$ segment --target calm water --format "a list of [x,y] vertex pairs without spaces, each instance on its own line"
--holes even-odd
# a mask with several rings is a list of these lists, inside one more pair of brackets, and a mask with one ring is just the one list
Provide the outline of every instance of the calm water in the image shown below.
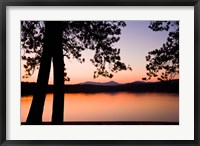
[[[107,93],[85,94],[80,93],[76,94],[65,94],[64,115],[64,121],[164,121],[179,122],[179,101],[178,94],[154,93],[115,93],[111,94]],[[29,111],[32,99],[32,95],[28,96],[22,96],[21,101],[21,122],[25,122]],[[43,121],[51,121],[52,108],[53,94],[47,94],[45,102],[44,110],[43,115]]]

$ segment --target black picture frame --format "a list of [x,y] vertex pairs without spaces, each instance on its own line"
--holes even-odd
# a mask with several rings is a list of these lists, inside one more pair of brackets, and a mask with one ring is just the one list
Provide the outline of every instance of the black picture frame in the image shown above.
[[[174,145],[179,146],[192,146],[200,144],[200,138],[199,133],[200,129],[199,122],[199,113],[200,108],[199,107],[200,103],[198,99],[199,93],[200,91],[198,90],[199,82],[200,81],[198,76],[199,70],[200,59],[197,58],[200,56],[200,51],[198,51],[199,47],[200,37],[199,38],[200,32],[199,28],[200,24],[200,0],[0,0],[0,9],[1,10],[0,15],[0,144],[3,146],[8,145],[29,145],[27,146],[36,145],[43,145],[41,146],[48,145],[121,145],[144,146],[158,145],[161,146],[170,146]],[[6,137],[6,7],[8,6],[194,6],[194,21],[195,19],[194,26],[194,46],[195,44],[194,53],[194,78],[195,76],[194,83],[194,95],[195,93],[194,102],[194,134],[194,140],[133,140],[74,140],[61,140],[63,141],[55,140],[7,140]]]

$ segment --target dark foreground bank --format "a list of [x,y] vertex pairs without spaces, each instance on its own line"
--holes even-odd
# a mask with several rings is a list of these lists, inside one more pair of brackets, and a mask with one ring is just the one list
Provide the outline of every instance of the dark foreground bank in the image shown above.
[[[135,121],[133,122],[64,122],[63,125],[179,125],[179,122],[164,122],[160,121],[162,122],[156,121]],[[41,122],[43,123],[38,125],[54,125],[50,122]],[[21,125],[28,125],[24,122],[22,122]]]

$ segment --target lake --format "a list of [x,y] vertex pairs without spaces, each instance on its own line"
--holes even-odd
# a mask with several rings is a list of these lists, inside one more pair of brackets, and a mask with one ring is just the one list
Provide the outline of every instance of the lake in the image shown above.
[[[179,122],[179,98],[178,94],[168,93],[139,93],[119,92],[116,93],[100,93],[94,94],[76,93],[78,94],[73,93],[71,94],[65,93],[64,108],[64,121],[124,121],[150,121]],[[22,96],[21,101],[21,122],[25,122],[29,111],[33,95],[28,96]],[[53,94],[47,94],[45,102],[44,110],[43,115],[43,121],[46,122],[51,121]]]

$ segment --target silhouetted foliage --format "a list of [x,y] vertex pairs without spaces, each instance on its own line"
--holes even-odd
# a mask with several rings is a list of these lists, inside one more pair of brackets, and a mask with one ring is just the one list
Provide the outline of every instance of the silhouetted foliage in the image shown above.
[[[100,75],[106,77],[112,78],[114,76],[111,72],[115,73],[122,70],[127,70],[127,69],[131,70],[131,66],[127,66],[121,61],[120,54],[120,48],[113,48],[113,43],[118,42],[120,38],[118,37],[121,33],[121,28],[126,26],[125,22],[121,21],[63,21],[63,52],[63,56],[69,59],[74,58],[78,60],[81,64],[86,60],[83,58],[81,56],[82,51],[88,49],[96,51],[94,57],[90,59],[91,63],[98,69],[94,73],[94,79]],[[30,76],[34,73],[35,69],[39,69],[42,52],[43,48],[45,33],[45,22],[39,21],[21,21],[21,41],[22,55],[22,59],[26,61],[26,63],[24,66],[26,73],[24,77],[26,78]],[[66,70],[65,69],[65,80],[67,81],[71,80],[67,76]]]
[[[167,42],[163,44],[163,45],[160,49],[156,49],[152,51],[148,52],[148,54],[146,57],[146,61],[150,62],[146,65],[147,73],[148,78],[141,78],[144,80],[149,80],[153,77],[157,77],[158,80],[163,81],[172,80],[175,76],[179,74],[179,22],[177,21],[152,21],[148,27],[154,31],[169,31],[169,36],[168,34]],[[161,75],[160,76],[157,74],[161,73]]]
[[26,61],[24,67],[26,71],[25,78],[31,76],[34,72],[35,69],[39,69],[38,77],[36,87],[31,106],[26,122],[28,124],[41,124],[45,98],[47,90],[48,83],[51,65],[51,61],[53,61],[54,77],[54,96],[53,101],[52,124],[63,124],[64,106],[64,81],[70,81],[65,68],[64,59],[62,58],[66,57],[67,59],[74,58],[78,60],[81,63],[85,61],[81,56],[82,51],[87,49],[96,51],[94,57],[90,60],[94,65],[97,69],[94,73],[94,79],[100,75],[106,77],[112,78],[113,74],[110,72],[117,72],[123,70],[131,69],[131,67],[126,65],[120,61],[121,59],[119,55],[121,49],[113,47],[113,43],[119,41],[119,36],[121,33],[121,28],[126,26],[125,22],[121,21],[53,21],[21,21],[21,37],[22,59]]
[[39,21],[21,21],[21,42],[22,56],[22,60],[26,60],[26,64],[24,66],[26,73],[23,77],[26,78],[32,75],[37,67],[37,69],[39,69],[40,59],[41,59],[44,40],[44,34],[45,30],[44,23]]

